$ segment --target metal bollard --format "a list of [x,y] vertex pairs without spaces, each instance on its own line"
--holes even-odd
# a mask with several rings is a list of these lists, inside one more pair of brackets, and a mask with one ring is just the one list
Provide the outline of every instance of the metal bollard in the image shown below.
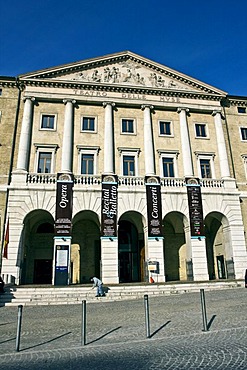
[[144,295],[144,299],[145,313],[145,317],[146,333],[146,337],[149,338],[150,338],[150,325],[149,314],[149,310],[148,295]]
[[17,327],[16,344],[16,351],[19,351],[20,345],[21,328],[22,319],[22,315],[23,305],[18,305],[18,318]]
[[208,331],[207,322],[206,308],[205,299],[204,289],[200,289],[201,302],[202,310],[203,326],[203,331]]
[[82,303],[82,326],[81,341],[81,345],[86,345],[86,300],[83,300]]

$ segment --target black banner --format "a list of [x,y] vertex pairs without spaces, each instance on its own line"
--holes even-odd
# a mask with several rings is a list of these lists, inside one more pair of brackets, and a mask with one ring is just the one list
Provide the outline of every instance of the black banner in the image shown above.
[[148,227],[148,237],[162,237],[162,217],[161,194],[161,189],[160,185],[159,178],[155,177],[146,177],[145,179],[146,185],[147,205]]
[[101,233],[102,237],[117,237],[117,220],[118,198],[118,179],[116,175],[102,175],[102,196],[101,219]]
[[56,206],[55,229],[55,236],[70,236],[71,234],[72,205],[73,197],[73,179],[72,175],[66,174],[58,174],[57,186],[56,197]]
[[204,233],[203,212],[201,194],[200,180],[195,178],[187,178],[186,181],[188,199],[189,211],[190,221],[191,237],[204,237]]

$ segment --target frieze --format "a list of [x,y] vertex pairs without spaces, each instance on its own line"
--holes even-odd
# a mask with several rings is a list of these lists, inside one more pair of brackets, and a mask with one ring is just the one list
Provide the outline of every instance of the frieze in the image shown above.
[[[74,89],[74,94],[77,95],[88,97],[110,97],[109,93],[105,91],[91,90]],[[144,94],[132,93],[118,93],[118,98],[126,99],[131,100],[138,100],[142,101],[145,100],[150,100],[149,95]],[[160,102],[179,103],[180,101],[180,97],[164,96],[163,95],[158,97],[160,101]]]

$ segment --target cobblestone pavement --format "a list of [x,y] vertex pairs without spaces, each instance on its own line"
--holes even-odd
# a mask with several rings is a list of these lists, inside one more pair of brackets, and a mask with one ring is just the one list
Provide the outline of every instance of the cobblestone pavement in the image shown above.
[[203,331],[203,325],[200,293],[175,294],[170,296],[156,297],[149,296],[150,339],[146,337],[144,300],[134,300],[118,302],[106,302],[103,297],[101,301],[86,304],[86,345],[82,345],[82,305],[42,306],[28,306],[23,308],[22,325],[20,343],[20,350],[16,352],[17,307],[0,307],[0,366],[1,370],[65,369],[69,370],[86,369],[90,370],[97,369],[101,370],[108,369],[118,370],[167,369],[175,370],[192,369],[247,370],[247,321],[246,308],[247,288],[238,288],[209,292],[205,291],[205,295],[208,331]]

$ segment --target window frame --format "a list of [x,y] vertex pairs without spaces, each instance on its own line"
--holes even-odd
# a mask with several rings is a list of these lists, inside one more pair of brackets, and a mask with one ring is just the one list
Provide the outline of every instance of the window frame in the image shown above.
[[[163,178],[178,178],[178,158],[179,152],[178,150],[170,151],[166,150],[162,150],[158,149],[159,158],[160,172],[160,177]],[[163,162],[163,158],[172,158],[173,160],[173,165],[174,177],[165,177],[164,174]]]
[[[100,148],[98,147],[87,146],[77,145],[78,157],[78,174],[85,176],[92,176],[97,175],[98,171],[98,160],[97,162],[98,155]],[[93,174],[82,174],[82,156],[85,155],[93,155]]]
[[[243,126],[240,126],[239,131],[240,129],[240,137],[242,142],[247,142],[247,127]],[[242,134],[242,130],[245,130],[246,132],[246,139],[244,139]]]
[[[85,133],[97,133],[97,116],[91,115],[82,115],[81,118],[80,132]],[[94,119],[94,130],[86,129],[84,131],[83,126],[84,119]]]
[[[194,125],[195,134],[195,138],[200,139],[209,139],[208,126],[206,123],[202,123],[196,122]],[[204,127],[205,132],[205,136],[199,135],[197,133],[197,127]]]
[[[134,118],[130,118],[130,117],[128,118],[121,118],[120,125],[121,125],[120,130],[120,131],[122,135],[136,135],[136,120]],[[123,131],[123,121],[132,121],[133,123],[133,132],[132,132],[126,131],[128,132]]]
[[[57,123],[57,114],[53,113],[41,113],[40,120],[40,130],[45,131],[56,131]],[[54,127],[52,128],[46,127],[42,127],[43,118],[46,116],[51,116],[49,117],[53,116],[54,118]]]
[[[118,150],[120,154],[120,172],[122,176],[129,177],[138,177],[139,175],[139,165],[138,161],[140,150],[139,148],[120,148],[119,146]],[[135,175],[124,175],[124,156],[130,156],[134,157]]]
[[[197,153],[199,152],[195,153],[197,157],[197,163],[198,177],[202,179],[215,179],[215,168],[214,163],[215,153]],[[201,166],[201,160],[209,160],[211,175],[211,177],[202,177]]]
[[238,106],[237,105],[237,110],[238,114],[246,114],[246,107]]
[[47,174],[47,172],[40,172],[38,171],[39,167],[39,162],[40,154],[43,153],[51,153],[51,169],[48,173],[52,174],[55,173],[55,156],[58,146],[57,144],[34,144],[36,151],[34,167],[36,171],[34,173]]
[[[164,137],[174,137],[173,124],[174,123],[170,120],[167,120],[162,119],[158,120],[158,128],[159,136]],[[169,123],[170,127],[170,134],[165,133],[161,133],[161,123]]]

